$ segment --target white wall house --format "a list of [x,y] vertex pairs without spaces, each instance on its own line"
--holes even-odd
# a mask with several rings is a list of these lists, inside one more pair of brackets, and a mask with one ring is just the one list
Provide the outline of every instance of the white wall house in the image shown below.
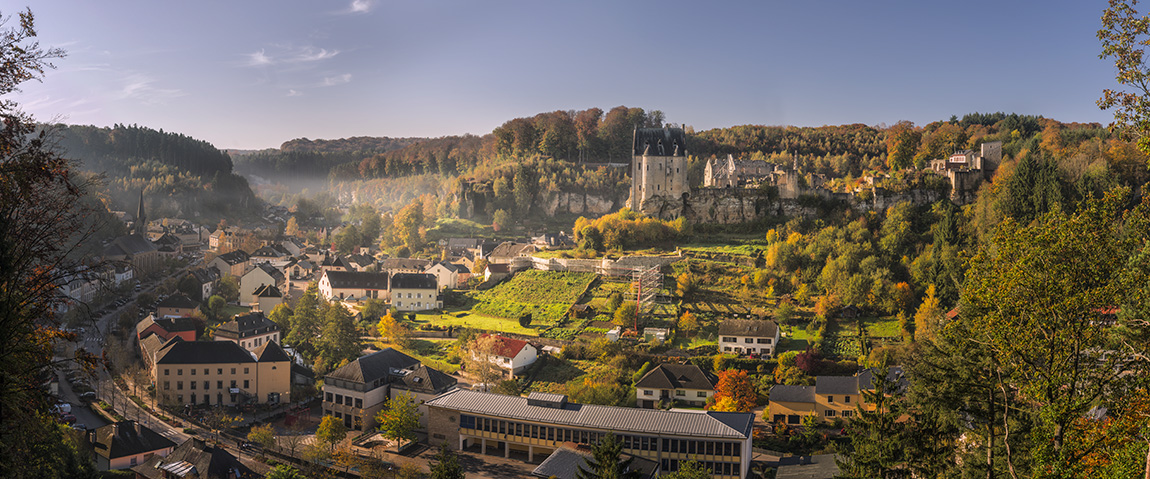
[[780,338],[780,332],[778,326],[774,321],[766,320],[751,320],[729,319],[722,322],[719,327],[719,338],[718,347],[720,352],[734,354],[742,356],[753,356],[765,358],[773,357]]
[[389,276],[385,273],[373,273],[324,270],[321,275],[318,284],[319,292],[328,300],[351,300],[382,299],[386,300],[390,298],[389,287]]
[[520,374],[536,361],[538,352],[536,348],[525,341],[497,335],[484,334],[479,337],[482,342],[488,338],[494,338],[490,353],[489,361],[508,372],[511,377]]
[[424,273],[398,273],[391,276],[390,295],[392,305],[399,311],[418,311],[442,308],[442,302],[439,298],[437,278],[433,275]]

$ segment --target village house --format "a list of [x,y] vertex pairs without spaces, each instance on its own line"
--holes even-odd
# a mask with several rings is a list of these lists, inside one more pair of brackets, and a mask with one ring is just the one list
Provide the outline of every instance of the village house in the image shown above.
[[525,341],[497,335],[483,334],[479,338],[481,344],[487,344],[487,338],[491,338],[489,351],[472,351],[474,357],[481,360],[483,355],[487,354],[487,361],[497,366],[503,370],[508,378],[512,378],[523,372],[537,360],[538,351],[536,347]]
[[637,407],[644,408],[654,408],[672,404],[677,402],[690,407],[700,407],[705,406],[709,398],[713,396],[717,378],[693,364],[661,364],[648,372],[635,384],[637,401]]
[[221,277],[230,275],[238,278],[243,276],[246,272],[249,265],[250,259],[247,253],[242,250],[236,250],[217,256],[208,262],[207,266],[215,268],[220,273]]
[[534,244],[526,243],[521,243],[508,241],[500,244],[487,256],[489,263],[496,264],[511,264],[513,270],[525,261],[529,261],[528,257],[539,249]]
[[431,309],[439,309],[443,306],[438,294],[439,290],[435,275],[423,273],[398,273],[392,275],[390,281],[390,295],[391,304],[399,311],[419,311]]
[[163,318],[186,317],[191,317],[199,309],[199,303],[193,300],[181,292],[182,293],[175,293],[163,299],[156,306],[156,315]]
[[365,272],[372,266],[376,264],[375,258],[366,254],[354,254],[347,257],[346,259],[352,270],[360,272]]
[[194,436],[175,448],[165,458],[157,455],[132,469],[138,479],[236,479],[254,477],[254,472],[221,446],[213,446]]
[[388,258],[380,261],[380,271],[393,275],[399,273],[422,273],[432,264],[431,260],[411,258]]
[[445,262],[438,262],[429,266],[424,272],[435,276],[440,290],[449,289],[457,289],[460,284],[465,284],[471,275],[470,270],[464,266],[457,264]]
[[215,341],[231,341],[248,350],[253,351],[269,342],[280,343],[281,333],[278,325],[269,319],[261,312],[253,312],[236,316],[231,320],[219,326],[215,332],[214,337]]
[[155,354],[155,362],[150,377],[157,390],[157,399],[160,403],[175,405],[232,405],[253,403],[274,405],[290,401],[291,383],[291,360],[276,342],[269,341],[250,352],[233,341],[184,341],[175,337],[162,346]]
[[498,280],[511,276],[510,264],[490,264],[489,262],[484,271],[484,281],[490,281],[493,279]]
[[287,282],[283,272],[273,267],[267,263],[258,264],[240,278],[240,304],[249,306],[258,304],[257,290],[266,285],[281,287]]
[[353,267],[342,256],[325,253],[320,263],[320,270],[325,271],[348,272],[355,271]]
[[289,252],[281,246],[277,244],[270,244],[262,246],[251,253],[250,260],[252,264],[280,261],[292,256]]
[[[874,375],[879,371],[866,369],[853,376],[816,376],[816,386],[774,385],[769,392],[770,401],[768,411],[773,423],[783,422],[789,425],[801,425],[802,417],[812,415],[825,422],[829,422],[837,418],[852,420],[860,406],[865,410],[873,410],[875,406],[866,400],[865,393],[874,389],[873,385]],[[888,372],[887,379],[898,384],[900,389],[905,388],[906,384],[902,369],[898,367],[891,367]]]
[[160,255],[155,245],[141,234],[132,234],[115,238],[103,251],[103,258],[107,261],[129,265],[133,268],[135,277],[140,278],[159,271],[161,264]]
[[323,397],[323,414],[332,416],[344,422],[345,426],[353,430],[370,430],[376,427],[375,416],[395,394],[408,395],[422,412],[421,427],[426,427],[428,410],[423,403],[456,386],[457,380],[441,372],[423,365],[420,361],[390,348],[360,357],[330,373],[324,378]]
[[202,302],[207,300],[213,293],[221,277],[220,271],[213,267],[204,267],[189,271],[189,274],[194,277],[196,281],[200,286],[200,297],[196,299]]
[[350,300],[382,299],[386,300],[390,299],[389,292],[389,276],[385,273],[373,273],[326,270],[321,274],[318,284],[319,291],[328,301],[337,300]]
[[135,421],[122,421],[104,426],[89,431],[88,437],[95,460],[96,469],[101,471],[127,469],[144,463],[155,456],[165,457],[172,452],[177,444]]
[[727,319],[720,323],[718,333],[719,337],[718,348],[720,352],[757,357],[766,359],[772,357],[780,339],[780,331],[777,324],[770,320],[759,320]]
[[284,303],[284,295],[275,285],[264,285],[256,290],[255,295],[255,303],[253,306],[253,311],[271,312],[277,306]]

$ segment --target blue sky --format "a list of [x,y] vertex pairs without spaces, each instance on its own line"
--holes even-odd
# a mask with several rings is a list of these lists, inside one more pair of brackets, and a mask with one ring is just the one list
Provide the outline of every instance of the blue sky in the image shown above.
[[[32,5],[41,44],[69,51],[41,83],[29,82],[13,98],[39,119],[104,126],[133,123],[204,139],[221,148],[267,148],[294,138],[336,138],[352,136],[431,137],[468,133],[484,135],[508,119],[548,111],[624,105],[664,111],[668,121],[704,129],[745,124],[820,126],[852,123],[891,124],[904,119],[921,124],[971,112],[1001,111],[1040,115],[1065,121],[1109,123],[1111,116],[1094,105],[1103,88],[1114,87],[1112,64],[1098,58],[1097,28],[1106,0],[992,1],[779,0],[710,2],[662,1],[372,1],[93,1],[61,0]],[[5,6],[2,14],[14,14],[17,7]]]

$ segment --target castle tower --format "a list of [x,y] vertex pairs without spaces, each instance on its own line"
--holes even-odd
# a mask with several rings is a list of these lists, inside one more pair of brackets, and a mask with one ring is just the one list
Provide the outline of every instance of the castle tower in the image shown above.
[[634,134],[633,149],[631,194],[629,203],[632,209],[646,213],[649,200],[659,197],[678,200],[689,191],[687,176],[688,164],[684,130],[680,128],[636,128]]
[[133,233],[138,234],[146,238],[147,236],[147,220],[145,212],[144,199],[144,192],[141,190],[136,220]]

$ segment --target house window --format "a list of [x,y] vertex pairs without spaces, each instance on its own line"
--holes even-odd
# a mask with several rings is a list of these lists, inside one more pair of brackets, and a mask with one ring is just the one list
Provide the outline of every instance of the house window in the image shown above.
[[744,342],[749,344],[754,342],[754,339],[752,338],[746,338],[745,337]]
[[177,381],[177,390],[183,390],[183,382],[181,381]]
[[851,397],[848,395],[846,395],[844,401],[846,403],[850,403],[851,401]]
[[223,373],[223,369],[218,367],[217,372],[218,375],[222,375]]
[[164,375],[167,376],[170,374],[170,373],[169,369],[165,368],[164,371]]
[[192,368],[190,371],[191,376],[192,375],[196,375],[196,369]]
[[644,390],[644,395],[649,396],[653,395],[653,391],[651,390]]
[[222,381],[217,381],[217,389],[223,389],[223,381],[221,380]]
[[182,369],[177,369],[177,375],[182,375]]
[[758,338],[757,341],[758,344],[771,344],[771,339],[767,338]]
[[825,410],[824,415],[825,413],[825,417],[835,417],[836,413],[836,411],[831,409],[827,409],[829,410]]
[[236,368],[231,368],[231,373],[232,375],[236,374]]
[[243,382],[243,385],[244,389],[248,389],[249,387],[249,380],[245,379]]
[[853,415],[853,411],[847,410],[842,412],[842,416],[845,417],[852,417]]
[[686,396],[686,391],[682,390],[676,390],[676,396]]
[[230,383],[230,388],[236,388],[237,386],[237,381],[235,380],[231,380]]
[[697,393],[697,397],[701,398],[705,398],[707,397],[707,393],[704,391],[698,391]]
[[[197,385],[196,381],[191,381],[190,384],[190,388],[193,390],[197,389]],[[193,400],[192,402],[194,403],[195,401]]]
[[730,351],[731,349],[731,347],[729,346],[724,346],[723,349],[725,351]]
[[205,368],[203,373],[204,375],[208,375],[209,373],[209,369],[207,368]]
[[244,371],[244,375],[249,374],[249,368],[246,368],[245,366]]
[[355,398],[354,403],[355,401],[354,407],[358,408],[362,408],[362,399],[360,398]]
[[332,402],[333,400],[333,393],[328,392],[326,393],[325,394],[325,400],[328,402]]
[[210,388],[210,381],[203,381],[203,389],[205,390],[209,390]]
[[170,390],[170,382],[168,381],[164,381],[163,386],[164,389],[166,390]]
[[735,337],[723,337],[722,340],[724,342],[737,342],[737,338]]
[[827,397],[827,401],[829,404],[833,404],[834,402],[834,396],[828,395]]

